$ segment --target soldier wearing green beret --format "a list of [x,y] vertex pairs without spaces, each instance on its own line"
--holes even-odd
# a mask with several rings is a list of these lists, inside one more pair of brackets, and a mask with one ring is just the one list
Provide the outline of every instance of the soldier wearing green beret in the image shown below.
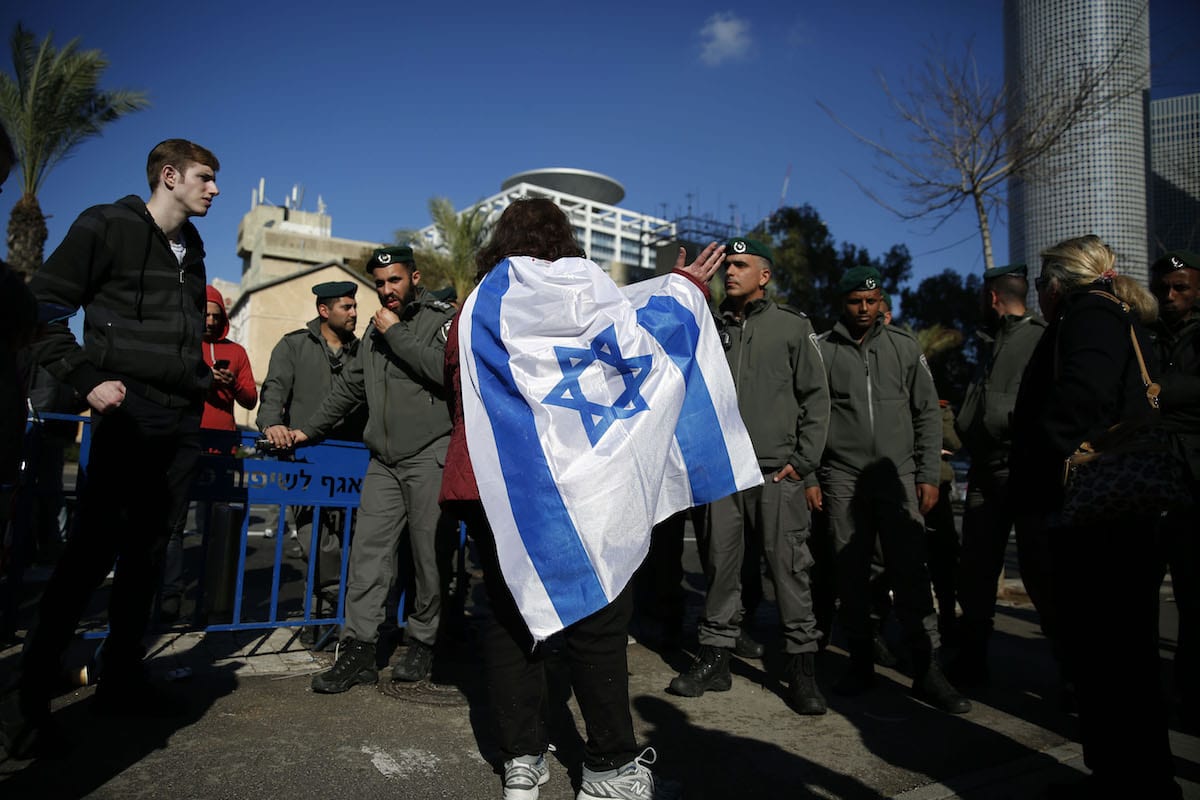
[[[356,336],[358,283],[351,281],[333,281],[314,285],[316,316],[304,327],[285,334],[272,350],[266,378],[263,383],[256,421],[257,426],[274,447],[285,450],[291,447],[290,429],[302,426],[310,420],[330,391],[336,376],[358,357],[360,343]],[[336,608],[341,567],[343,512],[339,509],[323,509],[318,520],[317,562],[314,576],[315,616],[325,615],[325,606]],[[310,506],[296,506],[291,510],[301,556],[307,560],[313,552],[311,537],[314,509]],[[330,431],[326,438],[359,443],[366,420],[365,407],[352,414]],[[301,632],[302,642],[323,647],[325,638],[309,628]]]
[[[1180,250],[1166,253],[1151,266],[1150,288],[1159,302],[1160,318],[1149,326],[1164,372],[1157,377],[1161,388],[1159,399],[1164,414],[1183,441],[1193,476],[1200,476],[1200,254]],[[1200,509],[1200,483],[1193,482],[1191,507],[1169,512],[1163,520],[1163,539],[1166,544],[1179,616],[1178,648],[1175,659],[1175,679],[1182,701],[1181,716],[1192,729],[1200,728],[1200,693],[1196,684],[1200,673],[1200,541],[1195,530]]]
[[313,677],[312,690],[321,693],[340,693],[359,683],[375,683],[378,628],[385,618],[384,603],[396,573],[396,551],[403,531],[408,527],[415,585],[406,622],[406,653],[392,671],[392,680],[420,681],[430,673],[440,617],[442,596],[439,563],[439,538],[453,532],[441,526],[438,498],[451,424],[445,400],[443,365],[447,333],[456,309],[451,304],[435,299],[422,287],[411,247],[393,246],[375,250],[365,268],[373,279],[381,306],[367,326],[359,358],[342,371],[316,414],[291,434],[297,444],[326,435],[339,421],[365,404],[368,415],[363,437],[371,455],[362,490],[348,568],[347,602],[339,656],[332,669]]
[[[959,559],[959,603],[963,610],[959,651],[949,670],[951,678],[963,685],[985,685],[988,681],[987,647],[993,627],[997,586],[1020,503],[1009,495],[1010,420],[1024,370],[1046,327],[1046,322],[1025,307],[1029,286],[1025,264],[1014,264],[986,270],[981,295],[983,322],[977,334],[977,367],[962,402],[955,426],[969,454],[968,490],[962,524],[962,546]],[[1030,569],[1021,569],[1031,594],[1040,600],[1045,593],[1029,558]],[[1026,556],[1032,554],[1031,545],[1025,545]]]
[[825,441],[829,407],[829,394],[812,326],[802,313],[768,300],[765,289],[771,277],[772,255],[768,247],[752,239],[736,238],[728,242],[725,253],[725,300],[719,308],[718,328],[733,377],[740,409],[764,475],[764,484],[712,503],[703,542],[708,589],[698,635],[700,648],[693,664],[671,681],[669,691],[684,696],[698,696],[709,690],[722,692],[731,688],[729,660],[743,634],[741,578],[747,539],[760,541],[774,584],[785,639],[787,700],[799,714],[824,714],[827,706],[815,682],[815,657],[821,635],[814,616],[809,577],[812,558],[808,548],[810,517],[804,498],[804,480],[815,472]]
[[810,480],[806,492],[809,508],[826,512],[834,553],[836,590],[841,602],[840,617],[850,649],[850,666],[834,689],[847,696],[867,691],[875,682],[869,578],[876,537],[881,539],[886,569],[895,600],[894,611],[904,631],[913,658],[913,694],[948,713],[966,713],[971,704],[955,690],[941,672],[936,651],[940,643],[926,562],[924,516],[938,500],[942,435],[941,416],[934,382],[915,337],[898,327],[884,324],[881,315],[882,276],[871,266],[850,268],[838,283],[844,309],[834,328],[818,337],[832,401],[827,442],[816,481]]

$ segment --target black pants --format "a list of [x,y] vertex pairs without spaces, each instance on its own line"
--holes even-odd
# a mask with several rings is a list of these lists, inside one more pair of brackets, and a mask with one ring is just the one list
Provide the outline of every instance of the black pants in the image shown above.
[[[1182,700],[1185,721],[1192,726],[1200,725],[1200,628],[1200,540],[1196,528],[1200,515],[1200,502],[1195,502],[1186,508],[1170,512],[1161,521],[1162,541],[1165,564],[1169,566],[1178,615],[1177,646],[1174,669],[1176,688]],[[1193,488],[1193,497],[1200,496],[1200,492]]]
[[[506,760],[522,755],[537,755],[547,750],[548,687],[544,648],[535,644],[501,575],[494,537],[479,503],[458,509],[476,545],[492,615],[484,635],[484,656],[490,708],[496,725],[499,746]],[[628,626],[632,610],[632,590],[628,586],[607,607],[567,627],[562,633],[572,686],[586,726],[585,765],[596,772],[612,769],[631,762],[637,753],[629,701],[627,659]]]
[[48,701],[62,669],[61,660],[90,597],[116,563],[109,605],[109,635],[104,647],[105,681],[141,680],[142,642],[162,568],[166,545],[172,524],[184,506],[199,453],[199,409],[166,409],[129,392],[119,410],[95,419],[89,460],[74,535],[69,539],[43,595],[36,620],[25,645],[19,681],[26,713],[48,713]]
[[652,528],[650,547],[646,559],[636,572],[632,581],[635,588],[635,607],[639,619],[652,619],[678,632],[682,625],[686,596],[682,584],[684,573],[682,562],[684,546],[685,522],[689,514],[702,509],[678,512]]
[[1172,796],[1173,765],[1168,736],[1166,705],[1161,691],[1158,624],[1160,551],[1157,545],[1155,519],[1135,516],[1076,528],[1054,528],[1047,532],[1051,547],[1052,586],[1064,672],[1075,683],[1079,710],[1079,727],[1085,762],[1099,783],[1117,793],[1143,797]]
[[1008,490],[1009,472],[1007,468],[973,463],[968,474],[968,492],[963,520],[963,538],[959,574],[958,599],[963,609],[963,625],[973,632],[984,637],[991,632],[994,620],[998,579],[1004,566],[1010,534],[1013,527],[1016,509],[1010,499]]

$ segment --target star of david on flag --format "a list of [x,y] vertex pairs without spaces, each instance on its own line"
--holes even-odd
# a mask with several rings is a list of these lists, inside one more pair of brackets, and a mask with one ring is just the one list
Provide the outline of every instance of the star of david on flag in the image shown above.
[[619,289],[595,263],[576,257],[551,262],[510,256],[491,270],[464,304],[458,323],[465,432],[481,499],[495,537],[502,574],[532,635],[539,641],[604,607],[622,591],[648,551],[651,527],[672,514],[762,483],[762,475],[739,412],[729,369],[703,294],[686,277],[671,274]]
[[[559,384],[543,399],[544,403],[578,410],[590,442],[594,446],[616,419],[624,419],[649,408],[639,390],[649,373],[653,360],[652,356],[623,358],[615,335],[615,327],[611,326],[598,335],[587,348],[556,346],[555,350],[563,377]],[[585,370],[595,364],[607,365],[621,377],[624,383],[624,390],[611,405],[588,401],[580,382]]]

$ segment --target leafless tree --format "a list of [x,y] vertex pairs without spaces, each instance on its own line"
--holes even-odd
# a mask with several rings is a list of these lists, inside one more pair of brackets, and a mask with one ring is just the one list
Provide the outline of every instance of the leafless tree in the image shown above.
[[889,203],[859,179],[850,176],[868,196],[904,220],[934,219],[934,230],[969,205],[976,216],[986,270],[993,267],[991,220],[1003,211],[1006,182],[1011,179],[1030,181],[1050,179],[1054,173],[1053,155],[1071,130],[1085,124],[1104,124],[1105,111],[1145,88],[1149,70],[1130,59],[1144,34],[1147,5],[1143,3],[1136,22],[1107,49],[1097,52],[1083,50],[1084,45],[1068,38],[1050,43],[1051,47],[1074,48],[1078,69],[1065,80],[1061,72],[1022,75],[1022,90],[982,75],[969,42],[961,58],[948,57],[932,46],[921,70],[897,91],[881,73],[881,87],[909,140],[903,148],[863,134],[839,118],[832,109],[818,100],[818,105],[846,130],[877,154],[881,174],[903,193],[903,208]]

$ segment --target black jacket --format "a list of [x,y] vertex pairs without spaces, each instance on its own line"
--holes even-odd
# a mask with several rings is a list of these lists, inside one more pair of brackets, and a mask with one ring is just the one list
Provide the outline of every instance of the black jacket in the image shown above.
[[[185,222],[182,231],[187,248],[181,264],[141,199],[131,194],[114,204],[90,207],[74,222],[63,241],[32,278],[31,285],[44,318],[58,319],[35,345],[35,358],[52,374],[86,396],[97,384],[110,379],[126,380],[128,390],[154,393],[150,399],[181,406],[202,402],[212,376],[201,357],[206,281],[203,244],[193,224]],[[85,310],[82,347],[75,339],[64,318],[82,306]]]
[[1171,430],[1177,432],[1186,449],[1188,461],[1194,475],[1200,480],[1200,308],[1196,308],[1185,320],[1171,328],[1160,320],[1150,326],[1161,368],[1161,374],[1154,375],[1161,387],[1160,402],[1162,407],[1164,423]]
[[1107,283],[1097,283],[1067,295],[1057,318],[1051,322],[1033,354],[1021,382],[1012,419],[1012,447],[1010,481],[1014,502],[1029,510],[1044,513],[1061,508],[1064,460],[1084,441],[1090,440],[1119,421],[1137,419],[1152,413],[1130,338],[1130,325],[1134,328],[1151,377],[1158,373],[1157,362],[1149,335],[1133,313],[1124,311],[1120,305],[1088,290],[1109,290]]

